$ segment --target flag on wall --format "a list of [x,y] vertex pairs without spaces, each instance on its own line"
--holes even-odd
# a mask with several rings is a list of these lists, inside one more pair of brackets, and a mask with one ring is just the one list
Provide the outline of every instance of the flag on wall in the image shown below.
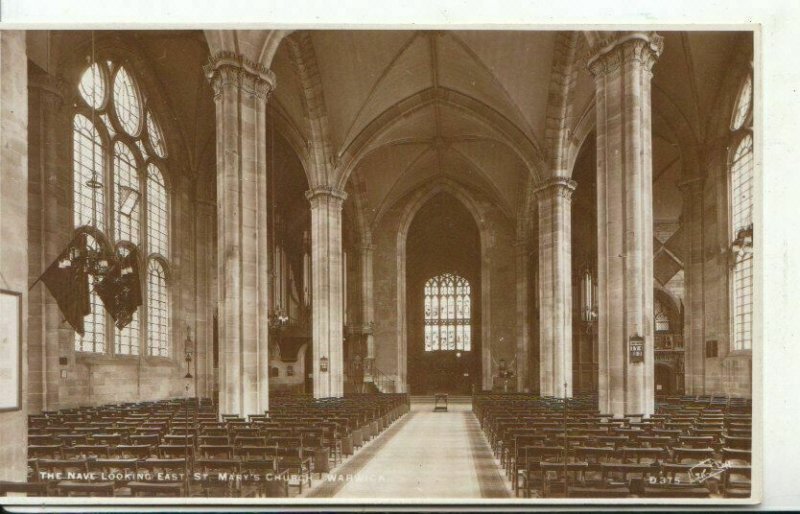
[[126,254],[120,255],[100,281],[96,282],[94,289],[102,301],[106,309],[114,320],[117,327],[121,330],[130,323],[136,310],[143,302],[139,268],[139,260],[138,251],[135,247],[125,248]]
[[84,317],[91,313],[88,275],[81,264],[87,255],[87,248],[86,235],[82,233],[76,236],[50,266],[45,271],[40,279],[47,287],[53,296],[66,320],[79,335],[84,336]]

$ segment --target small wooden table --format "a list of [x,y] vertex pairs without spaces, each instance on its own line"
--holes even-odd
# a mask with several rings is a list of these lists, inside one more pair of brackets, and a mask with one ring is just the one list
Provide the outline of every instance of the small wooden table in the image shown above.
[[434,412],[446,412],[448,409],[448,395],[443,393],[438,393],[434,395],[435,402],[434,407]]

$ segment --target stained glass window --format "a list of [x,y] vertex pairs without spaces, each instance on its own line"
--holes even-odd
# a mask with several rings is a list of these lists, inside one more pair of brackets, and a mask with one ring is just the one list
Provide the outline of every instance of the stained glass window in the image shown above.
[[753,84],[752,75],[748,75],[743,84],[733,113],[731,138],[735,143],[732,157],[730,162],[729,193],[730,203],[729,207],[731,238],[731,249],[734,259],[730,277],[731,291],[731,346],[733,350],[750,350],[752,346],[753,278],[753,256],[752,249],[754,160],[753,149],[752,124]]
[[124,67],[120,67],[115,76],[113,92],[114,103],[114,107],[117,118],[123,128],[129,135],[134,136],[138,135],[141,119],[141,106],[135,83]]
[[736,238],[740,230],[746,228],[752,224],[752,202],[753,156],[753,138],[747,134],[739,143],[734,154],[731,166],[731,209],[733,237]]
[[741,88],[734,114],[732,122],[732,129],[735,131],[741,129],[748,119],[752,105],[752,98],[753,88],[752,77],[748,76]]
[[116,241],[127,241],[135,244],[139,244],[140,218],[140,191],[136,160],[128,146],[118,141],[114,148],[114,167],[115,235]]
[[147,311],[148,315],[147,326],[148,354],[156,356],[168,357],[168,332],[169,326],[168,311],[168,300],[165,270],[158,259],[150,259],[148,264],[147,295]]
[[[73,122],[73,210],[75,227],[91,226],[99,230],[112,246],[124,241],[137,245],[147,264],[142,271],[145,307],[136,311],[131,322],[122,331],[113,326],[98,295],[91,291],[91,312],[84,320],[85,337],[75,336],[75,350],[86,352],[112,351],[119,355],[138,355],[145,347],[151,355],[168,356],[169,307],[167,274],[168,262],[169,205],[165,179],[166,141],[153,113],[146,109],[146,97],[129,70],[109,60],[101,60],[85,68],[77,84],[77,91],[85,104],[76,105]],[[91,238],[90,243],[97,248],[98,242]],[[99,277],[90,277],[91,286]]]
[[148,249],[151,254],[159,254],[164,257],[167,257],[169,253],[168,226],[168,214],[167,195],[163,177],[159,169],[151,163],[148,167],[147,195],[148,243]]
[[[104,188],[104,154],[102,141],[97,130],[90,120],[81,114],[77,114],[73,121],[73,203],[74,223],[75,227],[92,226],[102,231],[104,227],[105,195]],[[100,187],[91,187],[95,184]]]
[[753,258],[752,253],[747,253],[735,264],[733,275],[733,345],[733,350],[747,350],[752,348],[752,314],[753,306],[752,299],[753,277]]
[[80,80],[79,89],[81,96],[88,106],[97,109],[101,108],[105,99],[106,89],[105,74],[98,63],[94,63],[84,72]]
[[424,289],[424,326],[425,351],[447,350],[452,351],[471,351],[471,291],[469,282],[461,276],[447,273],[429,279],[426,283]]
[[139,355],[140,342],[140,323],[139,310],[135,311],[130,323],[121,330],[115,327],[115,353],[122,355]]
[[[105,313],[103,304],[98,295],[94,290],[94,286],[98,278],[89,275],[90,301],[91,312],[84,319],[84,336],[82,337],[76,332],[74,335],[74,342],[75,350],[79,351],[101,353],[105,352],[105,334],[106,322]],[[99,251],[99,244],[95,238],[91,236],[87,236],[87,249],[94,251]]]

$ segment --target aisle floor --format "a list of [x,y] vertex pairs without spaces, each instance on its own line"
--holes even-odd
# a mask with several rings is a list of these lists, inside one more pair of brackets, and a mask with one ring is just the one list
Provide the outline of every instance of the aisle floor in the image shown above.
[[322,483],[308,494],[312,497],[332,497],[350,499],[412,499],[457,498],[467,499],[488,498],[509,498],[510,493],[469,404],[451,404],[447,412],[433,412],[433,403],[412,404],[411,411],[340,467],[323,478]]

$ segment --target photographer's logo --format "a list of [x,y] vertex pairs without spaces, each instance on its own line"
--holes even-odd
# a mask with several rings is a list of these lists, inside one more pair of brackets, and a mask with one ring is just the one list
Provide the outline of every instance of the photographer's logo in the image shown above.
[[718,477],[724,473],[729,467],[728,463],[718,461],[712,458],[710,458],[696,464],[690,468],[688,475],[691,483],[702,483],[709,479]]

